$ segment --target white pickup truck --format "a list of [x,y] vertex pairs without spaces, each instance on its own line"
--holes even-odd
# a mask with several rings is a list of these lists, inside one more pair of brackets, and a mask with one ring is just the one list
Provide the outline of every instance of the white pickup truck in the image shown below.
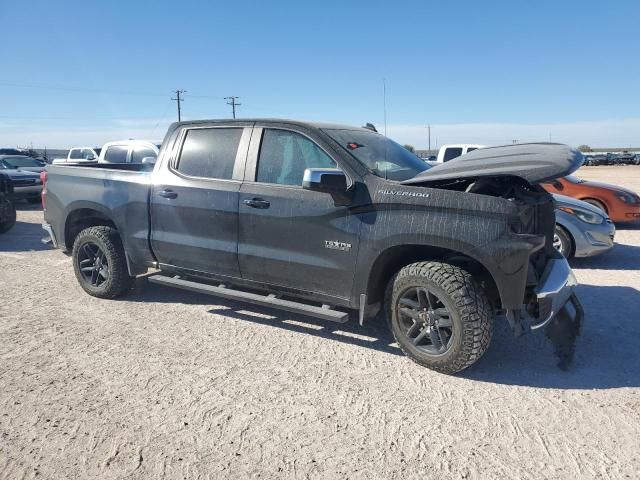
[[487,145],[469,144],[448,144],[440,147],[437,157],[435,161],[426,161],[426,163],[433,166],[441,164],[467,153],[477,149],[485,147]]
[[66,158],[58,158],[53,160],[53,164],[75,163],[90,162],[96,162],[101,152],[101,149],[96,147],[73,147],[69,152]]
[[145,163],[154,164],[159,152],[160,145],[149,141],[141,140],[123,140],[121,141],[115,141],[104,144],[100,155],[98,158],[98,163],[131,163],[136,164]]

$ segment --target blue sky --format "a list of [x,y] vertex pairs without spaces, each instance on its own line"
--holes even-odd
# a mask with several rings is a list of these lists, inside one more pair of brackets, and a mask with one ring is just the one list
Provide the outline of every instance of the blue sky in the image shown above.
[[267,1],[153,1],[43,1],[1,0],[0,7],[2,74],[0,78],[0,145],[9,146],[33,142],[34,146],[67,147],[80,144],[97,144],[118,138],[161,138],[167,125],[177,117],[171,91],[179,87],[188,91],[183,104],[183,118],[215,118],[231,116],[223,96],[240,95],[239,117],[281,117],[330,121],[359,125],[368,121],[383,126],[383,79],[386,84],[388,133],[395,139],[426,147],[426,124],[432,124],[432,142],[509,143],[513,140],[549,140],[598,145],[640,145],[640,36],[637,30],[640,8],[639,1],[406,1],[325,1],[321,2]]

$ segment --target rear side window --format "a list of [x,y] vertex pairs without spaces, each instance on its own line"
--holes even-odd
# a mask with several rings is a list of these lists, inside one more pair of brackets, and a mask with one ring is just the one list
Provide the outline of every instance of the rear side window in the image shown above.
[[95,159],[96,157],[94,153],[91,149],[82,149],[82,150],[81,154],[83,159]]
[[128,147],[124,146],[111,146],[107,148],[104,158],[106,162],[115,163],[126,163],[127,159]]
[[446,148],[445,153],[443,161],[446,162],[450,160],[458,157],[462,155],[462,148],[454,147],[456,148]]
[[152,149],[148,147],[137,147],[132,151],[131,163],[141,163],[143,158],[148,157],[157,157],[157,153]]
[[302,135],[290,131],[270,129],[265,129],[263,136],[259,156],[256,181],[266,183],[301,186],[305,168],[335,168],[336,164],[325,152],[313,142]]
[[72,149],[70,152],[69,158],[72,159],[83,159],[81,149]]
[[466,153],[468,153],[477,149],[477,147],[470,147],[468,148]]
[[203,128],[188,130],[182,148],[177,168],[180,173],[191,176],[220,179],[232,179],[236,155],[243,130],[239,128]]

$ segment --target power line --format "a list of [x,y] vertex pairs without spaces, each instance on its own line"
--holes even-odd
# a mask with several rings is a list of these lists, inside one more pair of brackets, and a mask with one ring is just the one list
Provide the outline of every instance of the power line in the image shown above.
[[71,86],[54,85],[34,84],[0,81],[0,85],[22,88],[29,88],[51,90],[75,92],[76,93],[104,93],[120,95],[146,96],[155,97],[165,96],[165,94],[144,92],[138,92],[115,90],[91,88],[87,87]]
[[225,100],[230,100],[226,103],[232,107],[232,113],[234,120],[236,117],[236,106],[242,105],[240,104],[235,101],[241,97],[235,96],[230,96],[228,97],[224,97]]
[[[27,83],[0,81],[0,85],[5,86],[21,88],[28,88],[61,91],[66,91],[74,93],[98,93],[116,95],[144,96],[151,97],[165,97],[167,93],[152,92],[132,91],[96,88],[77,86],[54,85]],[[195,98],[212,99],[219,99],[220,95],[209,95],[188,94],[180,96]]]
[[176,94],[176,98],[174,98],[170,99],[177,102],[177,106],[178,120],[180,123],[181,119],[181,102],[184,101],[180,96],[185,93],[186,93],[186,90],[182,90],[178,89],[173,92]]

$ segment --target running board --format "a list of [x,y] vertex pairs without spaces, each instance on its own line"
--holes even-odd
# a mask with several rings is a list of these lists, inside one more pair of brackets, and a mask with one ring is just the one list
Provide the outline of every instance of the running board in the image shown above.
[[171,277],[159,274],[146,277],[149,282],[205,294],[217,296],[233,300],[241,301],[263,306],[275,308],[339,323],[344,323],[348,321],[349,314],[344,312],[333,310],[330,306],[326,305],[320,307],[283,299],[279,298],[273,294],[263,295],[236,290],[222,285],[216,286],[180,278],[179,276]]

